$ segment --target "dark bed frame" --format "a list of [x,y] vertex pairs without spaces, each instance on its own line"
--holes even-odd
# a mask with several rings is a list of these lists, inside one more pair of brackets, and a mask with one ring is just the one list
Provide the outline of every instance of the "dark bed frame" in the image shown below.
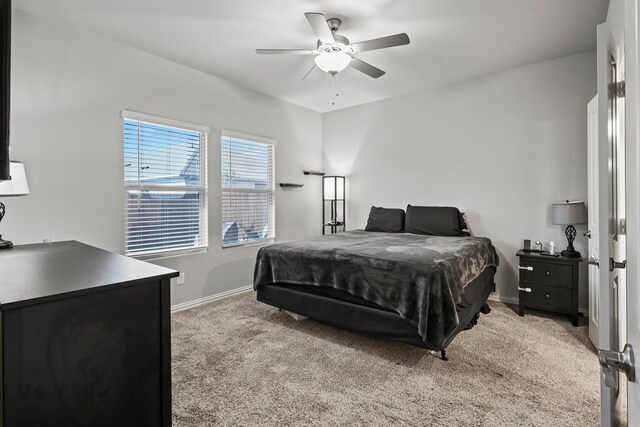
[[[257,300],[281,309],[293,312],[320,322],[336,327],[383,339],[397,341],[432,350],[437,350],[429,346],[419,335],[416,325],[404,319],[397,313],[342,291],[331,288],[303,285],[277,283],[261,286],[257,291]],[[489,295],[494,289],[495,267],[487,267],[482,274],[467,285],[461,301],[457,307],[459,325],[449,336],[440,350],[442,359],[446,360],[446,348],[458,333],[475,325],[480,313],[486,313],[490,311],[486,302]]]

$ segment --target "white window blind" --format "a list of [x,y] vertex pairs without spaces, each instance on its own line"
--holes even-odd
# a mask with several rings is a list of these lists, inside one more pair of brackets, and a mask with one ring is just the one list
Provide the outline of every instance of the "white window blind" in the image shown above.
[[125,254],[130,255],[151,255],[208,247],[207,221],[206,128],[185,124],[184,128],[175,126],[177,122],[159,118],[155,123],[153,117],[139,114],[123,112],[124,126],[124,176],[126,201],[125,208]]
[[221,138],[221,175],[222,197],[222,246],[226,247],[275,239],[275,142],[264,138],[245,136],[229,132],[223,132]]

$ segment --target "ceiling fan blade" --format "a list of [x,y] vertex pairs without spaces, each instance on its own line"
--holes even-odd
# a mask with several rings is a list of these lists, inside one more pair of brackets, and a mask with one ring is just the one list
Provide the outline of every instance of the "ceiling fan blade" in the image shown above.
[[409,44],[410,40],[406,33],[401,33],[393,35],[365,41],[353,43],[351,45],[356,52],[361,52],[380,49],[397,46]]
[[361,60],[357,58],[352,58],[351,63],[350,61],[350,66],[368,75],[373,78],[378,78],[385,74],[385,71],[373,66],[368,63]]
[[310,70],[305,74],[301,80],[304,81],[311,72],[316,68],[316,64],[314,64]]
[[256,54],[289,54],[306,55],[310,55],[316,52],[315,51],[306,49],[256,49]]
[[335,42],[334,38],[328,25],[326,19],[324,15],[320,13],[307,12],[305,15],[311,26],[312,26],[317,37],[321,42],[327,44],[331,44]]

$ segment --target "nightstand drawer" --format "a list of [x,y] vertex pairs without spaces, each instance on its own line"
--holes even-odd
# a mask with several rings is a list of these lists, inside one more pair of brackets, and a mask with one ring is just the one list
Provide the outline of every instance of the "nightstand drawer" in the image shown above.
[[572,287],[572,267],[569,265],[556,264],[550,263],[541,263],[529,261],[527,260],[522,263],[523,266],[533,267],[533,270],[524,270],[524,280],[528,282],[534,282],[544,284],[553,284],[568,287]]
[[524,301],[527,306],[544,310],[563,311],[569,312],[572,307],[572,300],[571,289],[553,286],[548,286],[544,285],[527,283],[526,286],[531,289],[531,292],[524,292]]

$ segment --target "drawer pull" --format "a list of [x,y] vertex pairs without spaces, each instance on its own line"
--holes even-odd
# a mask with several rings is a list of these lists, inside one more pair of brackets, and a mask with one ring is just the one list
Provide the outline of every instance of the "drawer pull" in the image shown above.
[[549,294],[545,294],[545,298],[548,299],[550,298],[550,295]]
[[548,271],[546,271],[545,274],[546,276],[550,276],[550,272]]
[[533,271],[533,267],[531,266],[519,266],[517,267],[521,270]]
[[529,293],[531,292],[531,288],[526,288],[518,287],[519,292],[520,291],[523,291]]

